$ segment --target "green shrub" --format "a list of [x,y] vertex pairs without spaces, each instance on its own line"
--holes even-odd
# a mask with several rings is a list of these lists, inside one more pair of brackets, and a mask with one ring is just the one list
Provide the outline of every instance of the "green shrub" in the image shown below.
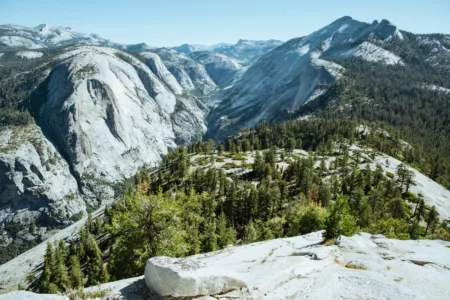
[[393,179],[395,175],[394,174],[390,172],[386,172],[386,176],[392,179]]

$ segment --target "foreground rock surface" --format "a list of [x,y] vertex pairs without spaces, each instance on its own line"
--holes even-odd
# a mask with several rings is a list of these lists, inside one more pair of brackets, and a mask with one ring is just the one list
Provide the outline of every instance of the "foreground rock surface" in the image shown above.
[[[176,259],[164,257],[153,258],[148,261],[145,273],[145,279],[148,286],[162,296],[182,296],[192,299],[204,295],[218,298],[261,299],[447,299],[450,292],[450,242],[435,240],[405,241],[388,239],[383,236],[361,233],[352,237],[341,237],[334,246],[324,246],[321,242],[321,231],[302,236],[256,243],[239,247],[230,247],[220,251],[194,256],[184,259]],[[141,299],[149,299],[148,294]]]
[[0,296],[0,300],[68,300],[69,298],[64,296],[45,294],[38,294],[30,292],[24,291],[16,291],[1,295]]

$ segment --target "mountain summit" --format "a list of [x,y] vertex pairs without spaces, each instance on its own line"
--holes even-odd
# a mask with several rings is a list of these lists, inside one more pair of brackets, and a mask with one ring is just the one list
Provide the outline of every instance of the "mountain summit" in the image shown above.
[[220,103],[213,111],[210,118],[209,135],[220,139],[237,130],[244,127],[250,127],[264,120],[269,120],[273,118],[283,109],[291,111],[296,110],[306,103],[322,94],[326,86],[342,76],[345,69],[333,61],[358,57],[364,60],[386,64],[404,64],[402,58],[382,47],[382,43],[392,40],[403,40],[402,33],[390,22],[386,20],[369,24],[355,20],[350,17],[343,17],[320,29],[307,36],[293,39],[287,42],[264,55],[244,73],[240,80],[231,88],[216,95],[214,103]]

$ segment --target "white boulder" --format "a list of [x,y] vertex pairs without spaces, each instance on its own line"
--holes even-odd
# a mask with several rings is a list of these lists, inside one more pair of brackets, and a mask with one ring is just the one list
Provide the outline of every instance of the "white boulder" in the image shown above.
[[246,287],[246,283],[236,275],[229,272],[222,272],[220,268],[209,267],[204,263],[194,258],[182,259],[166,257],[156,257],[148,260],[145,271],[145,279],[148,287],[162,296],[167,296],[182,297],[203,295],[218,294],[233,290],[244,288]]

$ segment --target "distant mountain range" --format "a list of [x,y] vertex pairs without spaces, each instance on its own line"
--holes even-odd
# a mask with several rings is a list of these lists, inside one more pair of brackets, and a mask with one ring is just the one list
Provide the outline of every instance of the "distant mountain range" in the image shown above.
[[[96,34],[88,34],[75,32],[69,27],[53,26],[46,24],[42,24],[32,28],[16,25],[0,25],[0,49],[18,48],[33,49],[53,48],[71,45],[85,45],[106,46],[119,48],[124,50],[143,51],[161,47],[150,46],[145,43],[133,44],[120,44],[103,38]],[[260,41],[246,40],[241,39],[235,44],[222,43],[210,46],[193,44],[186,44],[169,48],[181,53],[189,54],[198,51],[210,51],[226,55],[239,61],[246,64],[253,62],[260,56],[266,52],[282,44],[282,42],[277,40]]]

